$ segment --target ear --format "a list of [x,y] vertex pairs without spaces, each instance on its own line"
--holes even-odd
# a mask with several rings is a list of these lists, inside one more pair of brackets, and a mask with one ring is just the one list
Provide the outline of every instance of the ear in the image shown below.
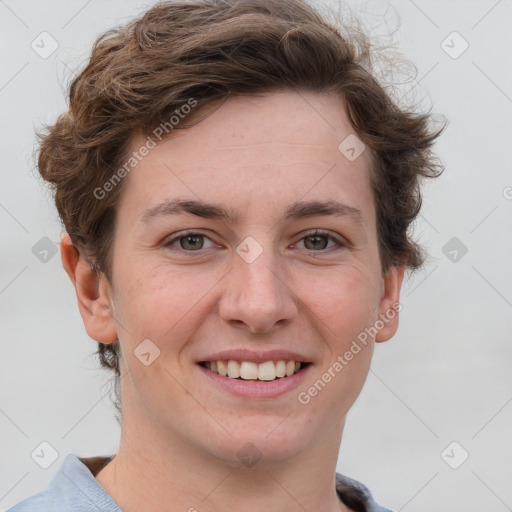
[[406,268],[406,265],[391,266],[382,280],[382,292],[379,307],[379,320],[385,325],[376,333],[375,342],[383,342],[388,340],[394,336],[398,328],[399,318],[399,312],[401,309],[399,302],[401,286]]
[[64,267],[75,288],[79,309],[88,335],[96,341],[104,343],[112,343],[118,339],[116,325],[111,297],[110,288],[107,280],[103,274],[94,271],[89,264],[74,246],[68,233],[65,233],[62,237],[60,246],[61,258]]

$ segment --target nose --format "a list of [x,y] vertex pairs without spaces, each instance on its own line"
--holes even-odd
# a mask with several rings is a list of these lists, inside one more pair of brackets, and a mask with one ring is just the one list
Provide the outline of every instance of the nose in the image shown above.
[[245,329],[255,333],[266,333],[271,331],[275,325],[285,326],[298,315],[297,301],[293,292],[286,280],[286,273],[276,267],[275,257],[270,249],[266,249],[251,263],[245,260],[236,253],[234,257],[234,267],[227,275],[226,287],[219,304],[219,313],[222,319],[236,327]]

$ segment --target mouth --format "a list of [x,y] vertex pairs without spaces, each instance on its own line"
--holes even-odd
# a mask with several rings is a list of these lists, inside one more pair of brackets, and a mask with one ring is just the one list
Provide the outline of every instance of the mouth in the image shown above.
[[267,382],[285,379],[301,372],[311,364],[310,362],[303,362],[291,360],[287,360],[268,361],[260,363],[256,363],[251,361],[220,360],[218,361],[202,361],[197,364],[202,367],[220,376],[235,380],[256,381]]

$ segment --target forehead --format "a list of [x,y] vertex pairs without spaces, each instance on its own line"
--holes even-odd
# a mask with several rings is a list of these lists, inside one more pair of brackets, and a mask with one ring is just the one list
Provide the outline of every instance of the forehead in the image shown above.
[[[364,210],[364,204],[373,201],[368,179],[372,156],[364,150],[358,158],[351,160],[340,150],[340,145],[349,137],[356,137],[347,116],[343,99],[336,95],[322,95],[315,93],[281,91],[254,96],[229,98],[221,107],[190,128],[174,131],[146,155],[128,176],[123,199],[130,202],[130,210],[139,214],[138,220],[164,199],[177,197],[211,203],[229,203],[236,211],[249,208],[248,199],[253,207],[268,213],[279,203],[296,203],[300,198],[309,201],[321,199],[341,201],[348,206]],[[132,138],[130,152],[136,151],[147,140],[139,134]],[[194,121],[200,118],[205,111],[193,112]]]
[[[290,151],[300,151],[302,156],[310,156],[323,161],[331,160],[328,149],[337,145],[355,131],[347,117],[345,103],[341,95],[306,92],[298,92],[283,90],[255,95],[229,97],[216,111],[210,104],[191,113],[190,121],[198,123],[191,129],[183,130],[171,128],[167,140],[185,138],[174,145],[176,149],[179,144],[180,149],[193,152],[188,156],[196,156],[198,152],[217,152],[219,158],[226,155],[242,158],[251,163],[255,157],[268,159],[283,156],[288,157]],[[265,145],[265,156],[261,152],[261,145]],[[189,118],[183,122],[188,124]]]

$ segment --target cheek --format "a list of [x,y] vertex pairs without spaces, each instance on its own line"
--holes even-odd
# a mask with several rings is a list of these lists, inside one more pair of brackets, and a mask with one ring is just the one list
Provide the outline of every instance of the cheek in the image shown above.
[[378,281],[375,276],[371,274],[368,267],[346,265],[346,266],[334,268],[329,274],[319,275],[318,280],[309,276],[307,280],[303,280],[298,295],[300,299],[304,298],[305,305],[313,312],[319,327],[323,326],[327,339],[341,350],[350,338],[358,335],[360,331],[374,322],[378,311],[379,295]]
[[[139,321],[145,319],[145,323],[149,323],[158,318],[163,314],[176,316],[176,309],[188,302],[187,298],[190,294],[190,288],[184,285],[183,273],[177,269],[171,270],[168,265],[158,265],[147,268],[142,264],[137,265],[133,264],[129,271],[120,277],[121,284],[119,296],[121,307],[128,321],[133,322],[136,317]],[[154,312],[148,317],[148,311]],[[173,304],[172,310],[168,307]]]
[[177,369],[183,349],[196,321],[197,312],[194,306],[198,301],[199,290],[176,269],[171,272],[168,266],[158,265],[145,270],[143,265],[120,277],[122,285],[118,289],[116,304],[116,312],[120,327],[118,331],[122,348],[124,369],[130,372],[135,394],[141,396],[148,407],[156,407],[157,403],[155,389],[167,390],[177,401],[181,396],[186,397],[186,392],[173,377]]
[[172,268],[167,264],[158,264],[145,269],[142,265],[123,277],[117,300],[116,314],[122,327],[120,333],[123,337],[125,346],[133,351],[142,340],[150,339],[159,347],[162,356],[176,357],[180,353],[181,346],[200,324],[200,316],[204,314],[204,305],[208,303],[208,290],[212,289],[218,277],[205,273],[194,272],[193,267]]
[[343,413],[347,412],[359,394],[367,377],[373,353],[374,345],[373,340],[366,331],[375,321],[378,309],[379,296],[378,279],[369,275],[367,266],[366,272],[358,268],[352,268],[337,281],[335,286],[329,287],[330,293],[325,294],[325,307],[331,307],[331,331],[336,336],[331,336],[331,357],[323,375],[325,380],[329,380],[331,389],[331,400],[338,404],[343,404]]
[[378,299],[378,291],[373,281],[355,268],[349,272],[337,274],[339,278],[330,280],[328,285],[316,294],[316,300],[313,304],[316,321],[325,351],[320,372],[306,393],[312,397],[317,395],[323,397],[315,402],[319,408],[318,414],[325,414],[339,418],[344,417],[361,392],[367,377],[373,355],[374,343],[364,330],[374,324]]

